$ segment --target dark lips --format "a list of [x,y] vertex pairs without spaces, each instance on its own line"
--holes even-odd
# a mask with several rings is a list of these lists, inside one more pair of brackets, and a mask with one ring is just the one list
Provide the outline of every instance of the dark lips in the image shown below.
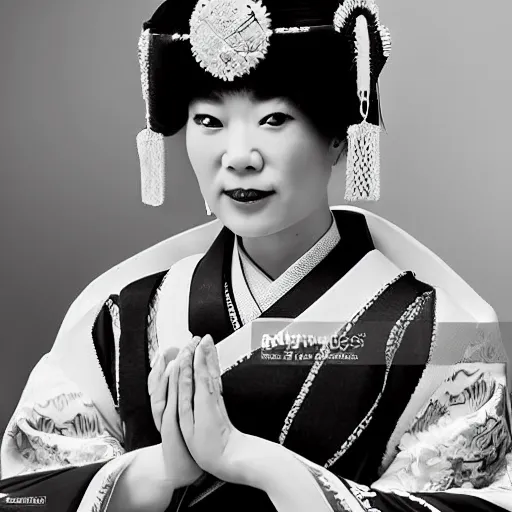
[[251,189],[239,189],[241,188],[225,191],[225,194],[237,201],[242,202],[247,202],[260,200],[273,194],[273,191],[266,191]]

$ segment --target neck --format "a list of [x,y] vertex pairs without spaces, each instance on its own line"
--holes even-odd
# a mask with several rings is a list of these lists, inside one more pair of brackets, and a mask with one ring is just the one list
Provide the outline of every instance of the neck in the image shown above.
[[255,238],[242,238],[244,250],[259,267],[273,279],[278,277],[318,242],[321,237],[327,232],[331,225],[332,215],[328,205],[320,208],[301,221],[283,230],[273,234]]

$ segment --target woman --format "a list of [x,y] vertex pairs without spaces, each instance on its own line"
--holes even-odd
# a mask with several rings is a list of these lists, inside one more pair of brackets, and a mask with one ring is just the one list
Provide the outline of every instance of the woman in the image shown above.
[[[138,136],[144,202],[156,205],[163,201],[164,137],[185,128],[188,153],[205,201],[224,226],[220,232],[210,225],[176,239],[162,272],[147,265],[139,276],[101,293],[68,313],[52,351],[44,356],[33,371],[4,436],[2,447],[2,503],[26,505],[44,496],[49,510],[272,510],[287,511],[512,510],[510,410],[506,388],[505,361],[496,325],[479,323],[446,290],[417,278],[409,268],[399,268],[375,246],[365,215],[352,209],[329,209],[326,190],[334,163],[347,158],[347,199],[378,199],[378,120],[377,80],[389,53],[389,34],[380,24],[375,4],[363,1],[265,2],[268,12],[260,3],[223,0],[202,0],[195,5],[166,0],[142,29],[140,55],[148,127]],[[204,235],[214,243],[196,243]]]

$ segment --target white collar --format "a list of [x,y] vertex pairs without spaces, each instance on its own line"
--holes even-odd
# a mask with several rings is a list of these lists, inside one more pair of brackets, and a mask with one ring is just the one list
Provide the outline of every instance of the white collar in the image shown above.
[[[238,242],[238,237],[235,237],[235,247],[234,256],[238,253],[238,258],[249,293],[261,312],[267,309],[296,285],[314,268],[326,257],[339,242],[341,237],[333,215],[330,227],[322,237],[305,253],[276,279],[272,281],[253,261]],[[241,287],[234,285],[235,300],[241,309],[248,302],[247,293],[237,294]],[[235,278],[236,274],[232,271],[232,277]],[[237,264],[234,257],[233,264]],[[236,270],[233,265],[232,270]]]

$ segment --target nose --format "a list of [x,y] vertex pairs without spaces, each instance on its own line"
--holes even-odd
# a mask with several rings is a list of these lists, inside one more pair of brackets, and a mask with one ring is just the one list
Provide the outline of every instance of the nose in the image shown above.
[[252,144],[253,138],[244,129],[239,127],[238,129],[233,129],[229,136],[226,150],[222,157],[222,163],[223,167],[231,171],[240,173],[249,172],[260,172],[263,166],[263,160],[260,152],[254,148]]

